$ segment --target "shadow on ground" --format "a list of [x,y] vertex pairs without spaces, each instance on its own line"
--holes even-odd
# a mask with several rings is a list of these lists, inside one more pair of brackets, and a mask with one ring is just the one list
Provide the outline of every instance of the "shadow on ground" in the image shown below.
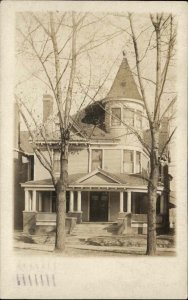
[[15,238],[17,241],[26,243],[31,244],[36,244],[36,243],[33,239],[33,238],[29,236],[19,235],[20,236],[16,236]]

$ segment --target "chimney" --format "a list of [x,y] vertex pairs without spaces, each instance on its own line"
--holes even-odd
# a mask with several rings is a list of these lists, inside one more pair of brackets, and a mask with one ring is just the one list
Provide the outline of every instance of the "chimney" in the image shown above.
[[46,94],[44,95],[43,96],[43,123],[45,123],[49,117],[53,112],[53,97],[51,95],[47,94]]

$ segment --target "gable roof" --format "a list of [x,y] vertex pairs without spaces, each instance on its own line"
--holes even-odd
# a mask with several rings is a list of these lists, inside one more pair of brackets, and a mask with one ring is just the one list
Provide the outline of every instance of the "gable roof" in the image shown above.
[[111,88],[108,94],[107,93],[107,97],[112,97],[129,98],[133,99],[142,100],[141,96],[139,92],[135,81],[131,70],[128,63],[127,58],[124,57],[118,71]]
[[[95,182],[97,177],[100,178],[100,183],[106,183],[104,184],[111,183],[122,184],[122,183],[114,174],[107,172],[100,168],[97,169],[89,173],[75,181],[75,183],[83,183],[87,184],[88,183],[88,179],[93,179],[91,180]],[[102,175],[102,179],[101,177],[100,175]],[[91,183],[90,181],[89,183]],[[97,181],[96,183],[98,183]]]

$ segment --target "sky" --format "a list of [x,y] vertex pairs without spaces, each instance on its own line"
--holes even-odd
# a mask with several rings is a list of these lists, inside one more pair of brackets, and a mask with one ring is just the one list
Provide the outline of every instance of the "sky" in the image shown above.
[[[104,13],[88,13],[81,24],[82,28],[77,32],[76,47],[77,50],[82,49],[78,55],[71,113],[75,113],[80,106],[84,99],[83,90],[80,89],[80,83],[85,90],[89,84],[88,95],[93,96],[106,77],[105,83],[94,100],[100,100],[106,96],[112,84],[122,60],[124,51],[133,72],[136,73],[135,56],[130,31],[129,22],[125,14],[115,13],[108,14]],[[42,113],[42,101],[43,94],[53,94],[49,87],[40,80],[48,82],[40,64],[33,53],[28,41],[28,27],[31,32],[35,47],[40,54],[42,53],[42,59],[52,51],[52,46],[49,40],[46,40],[46,34],[40,25],[37,30],[33,30],[39,25],[30,13],[20,14],[18,12],[16,20],[16,74],[15,91],[39,117]],[[135,14],[133,17],[133,22],[139,48],[140,57],[143,58],[141,64],[142,76],[155,81],[156,50],[154,46],[155,37],[150,19],[147,14]],[[62,22],[57,35],[57,39],[59,50],[67,42],[60,56],[61,65],[62,71],[65,66],[71,50],[71,39],[67,41],[71,34],[71,17],[70,13],[66,14],[62,21],[61,16],[65,13],[61,11],[54,14],[54,21],[56,28],[61,21]],[[175,59],[169,69],[169,75],[165,87],[165,96],[161,106],[166,106],[175,94],[175,83],[176,79],[175,68]],[[149,81],[144,80],[144,84],[147,98],[150,108],[154,97],[154,85]],[[36,14],[43,26],[49,30],[49,17],[48,12]],[[45,64],[53,82],[55,76],[55,72],[53,60],[53,56],[50,56],[49,62]],[[62,90],[66,92],[70,71],[69,66],[62,78]],[[78,13],[75,15],[76,21],[83,17],[83,13]],[[83,107],[91,101],[89,97],[85,97]],[[135,79],[138,85],[137,75]],[[148,50],[145,55],[146,48]]]

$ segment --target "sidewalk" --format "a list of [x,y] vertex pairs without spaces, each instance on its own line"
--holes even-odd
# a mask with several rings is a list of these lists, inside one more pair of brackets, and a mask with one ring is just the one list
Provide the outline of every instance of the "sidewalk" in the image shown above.
[[[145,244],[139,247],[127,246],[105,246],[87,245],[78,239],[74,242],[69,243],[69,238],[68,236],[66,247],[66,255],[73,253],[78,255],[82,252],[87,254],[87,251],[95,256],[102,253],[102,251],[105,255],[112,254],[117,254],[138,255],[145,255],[146,249]],[[54,236],[30,236],[28,237],[24,235],[20,232],[20,233],[16,232],[16,238],[14,244],[14,248],[18,250],[26,250],[47,252],[53,254],[54,248],[54,243],[55,239]],[[174,256],[176,253],[174,248],[161,248],[157,247],[157,255]],[[22,239],[27,237],[27,238],[27,242],[23,242]],[[19,239],[20,236],[20,241]]]

